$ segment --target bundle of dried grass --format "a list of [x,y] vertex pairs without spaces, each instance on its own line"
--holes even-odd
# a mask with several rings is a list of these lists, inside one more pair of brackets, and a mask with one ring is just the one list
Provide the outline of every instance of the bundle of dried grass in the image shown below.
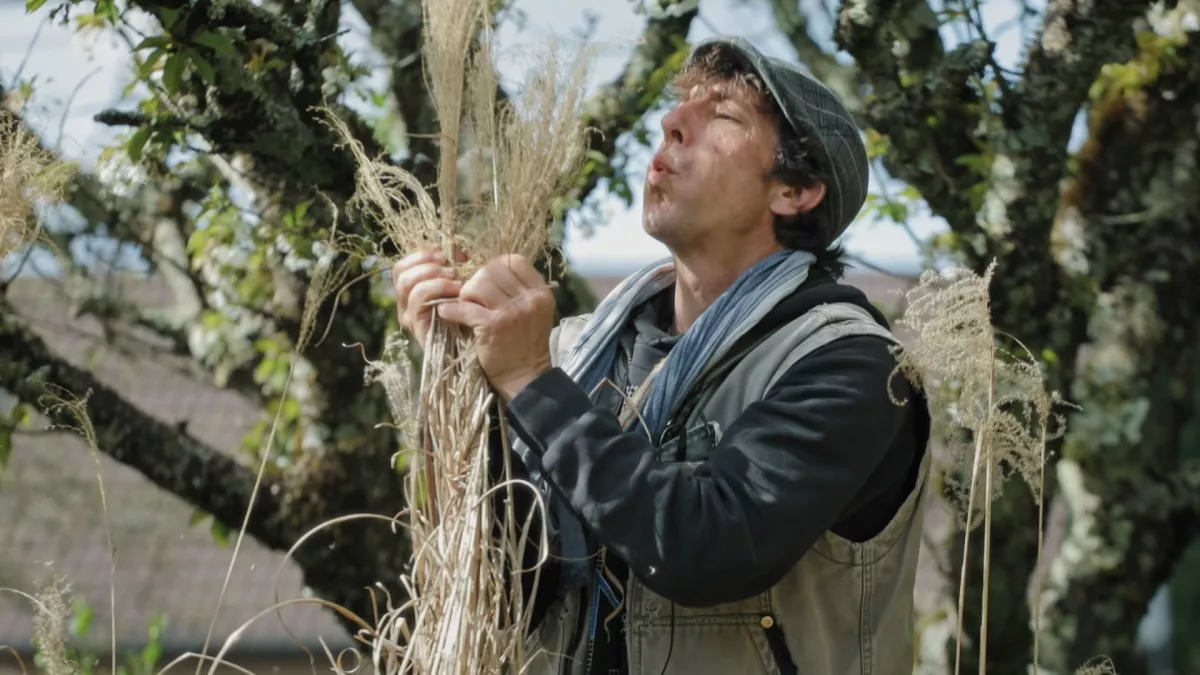
[[[955,673],[959,673],[970,533],[981,521],[984,527],[982,620],[980,628],[980,674],[986,671],[988,583],[990,569],[991,507],[1006,480],[1016,472],[1030,484],[1041,508],[1047,442],[1065,430],[1065,419],[1053,410],[1063,402],[1058,394],[1046,391],[1042,370],[1030,351],[1012,336],[998,332],[991,323],[989,289],[995,268],[995,262],[980,276],[968,270],[927,271],[906,295],[906,311],[898,323],[911,329],[917,336],[897,352],[898,371],[926,392],[936,423],[956,458],[946,477],[951,496],[957,503],[964,536],[962,568],[959,586]],[[1018,345],[1015,353],[997,346],[1001,336]],[[969,476],[965,483],[959,476]]]
[[23,128],[18,119],[9,112],[0,109],[0,260],[39,237],[41,225],[37,207],[41,204],[58,202],[74,168],[40,147],[37,137]]
[[[436,198],[410,174],[395,166],[372,160],[337,118],[331,120],[359,161],[355,206],[381,225],[398,249],[405,252],[440,247],[452,261],[465,252],[465,261],[456,263],[463,279],[489,259],[510,252],[533,258],[547,246],[547,219],[584,158],[585,144],[582,113],[586,55],[564,58],[555,47],[542,54],[519,97],[498,103],[487,0],[426,0],[424,60],[440,126],[441,150]],[[409,437],[408,520],[414,547],[412,575],[402,580],[412,599],[384,615],[372,640],[376,667],[386,672],[497,674],[522,663],[528,599],[521,597],[518,580],[529,526],[507,513],[507,531],[497,540],[486,464],[491,392],[474,356],[471,334],[437,321],[435,316],[419,377],[418,438]],[[410,380],[401,354],[395,361],[372,365],[368,376],[385,384],[398,426],[411,428],[412,411],[403,391]],[[517,489],[507,478],[498,489]]]

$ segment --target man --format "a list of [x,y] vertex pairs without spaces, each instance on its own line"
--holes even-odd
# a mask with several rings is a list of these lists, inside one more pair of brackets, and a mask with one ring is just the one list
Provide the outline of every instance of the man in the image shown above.
[[475,329],[478,358],[521,444],[520,459],[550,497],[555,563],[542,574],[530,643],[538,652],[524,672],[612,675],[804,673],[808,675],[910,674],[913,657],[912,594],[920,535],[930,421],[922,398],[897,376],[886,322],[857,289],[837,282],[842,270],[835,243],[866,199],[867,159],[856,128],[837,96],[795,67],[763,56],[742,39],[716,39],[696,46],[674,87],[679,103],[663,120],[664,140],[645,178],[644,228],[669,248],[673,259],[633,274],[588,317],[568,319],[554,329],[554,297],[528,261],[510,255],[490,262],[464,284],[436,254],[414,254],[397,264],[394,276],[402,324],[421,340],[430,323],[430,301],[451,298],[436,307],[439,318]]

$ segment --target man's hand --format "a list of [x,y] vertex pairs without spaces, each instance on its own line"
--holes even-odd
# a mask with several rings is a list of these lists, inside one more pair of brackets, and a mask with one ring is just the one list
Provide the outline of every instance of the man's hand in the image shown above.
[[425,251],[408,255],[396,263],[392,270],[392,283],[397,302],[397,313],[400,326],[409,332],[422,349],[430,326],[432,307],[429,302],[456,297],[463,285],[456,277],[454,269],[446,265],[445,255],[437,251]]
[[554,323],[555,299],[549,287],[526,258],[514,254],[492,259],[463,285],[457,300],[437,306],[438,315],[443,319],[473,329],[476,339],[477,357],[491,385],[504,400],[510,400],[536,378],[551,368],[549,337]]

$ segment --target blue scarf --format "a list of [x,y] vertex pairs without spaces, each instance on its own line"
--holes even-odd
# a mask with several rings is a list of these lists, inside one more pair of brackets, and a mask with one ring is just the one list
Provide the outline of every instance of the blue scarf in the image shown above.
[[[651,383],[640,412],[651,439],[659,439],[675,408],[709,365],[724,356],[738,339],[754,328],[778,303],[797,289],[807,278],[814,255],[799,251],[783,251],[763,259],[745,272],[698,318],[673,347]],[[586,391],[593,392],[605,378],[611,377],[621,334],[635,309],[675,282],[674,265],[667,260],[654,263],[629,276],[599,304],[561,368]],[[587,579],[587,547],[582,526],[562,500],[550,496],[541,477],[541,463],[519,440],[516,445],[536,483],[541,482],[544,495],[550,498],[553,526],[557,526],[561,547],[562,566],[561,591],[580,587]]]

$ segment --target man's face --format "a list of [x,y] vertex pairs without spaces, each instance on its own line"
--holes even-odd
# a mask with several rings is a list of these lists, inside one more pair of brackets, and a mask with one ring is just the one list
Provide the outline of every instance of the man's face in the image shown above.
[[773,219],[772,203],[782,186],[778,180],[770,178],[778,136],[775,121],[764,112],[760,95],[750,87],[735,80],[709,80],[682,90],[680,103],[663,119],[664,140],[661,148],[652,161],[646,178],[643,217],[644,230],[674,250],[736,241],[752,229],[771,226]]

